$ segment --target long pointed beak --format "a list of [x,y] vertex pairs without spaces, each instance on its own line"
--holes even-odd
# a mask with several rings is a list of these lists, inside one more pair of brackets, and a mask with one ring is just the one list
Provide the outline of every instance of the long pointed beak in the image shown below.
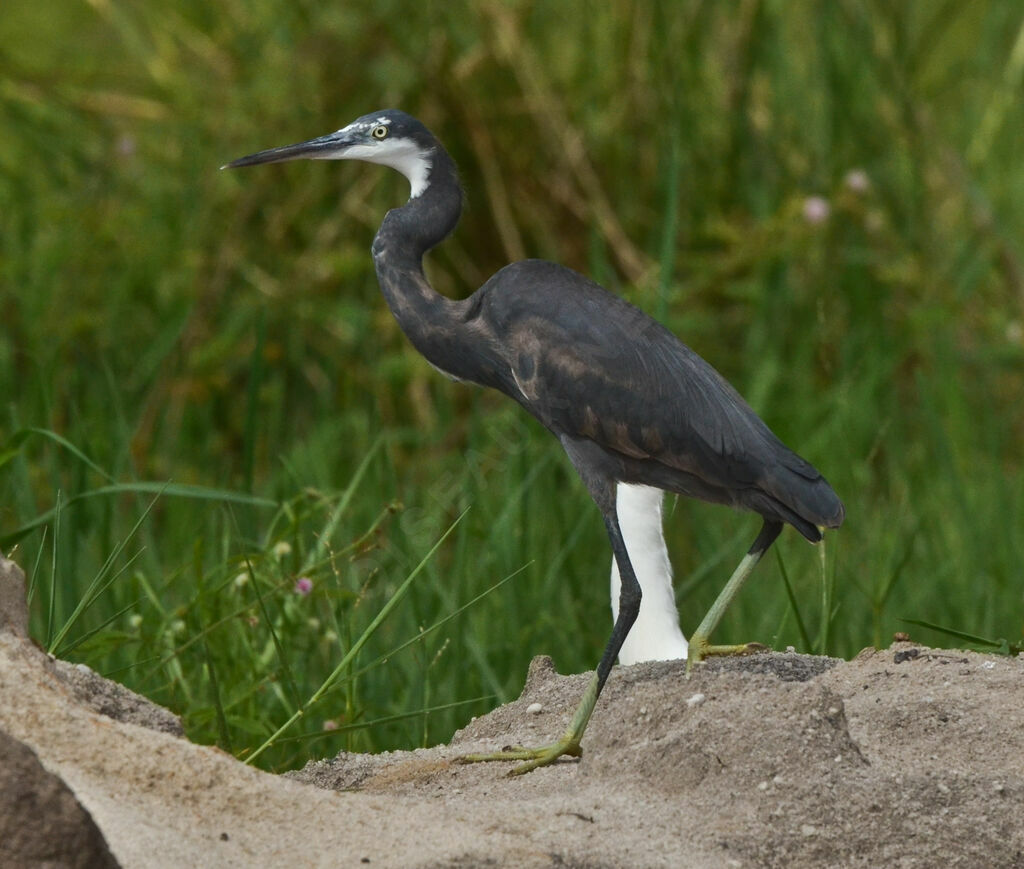
[[330,134],[295,144],[265,150],[236,159],[222,166],[221,169],[233,168],[303,159],[339,159],[344,151],[355,144],[349,132],[343,129]]

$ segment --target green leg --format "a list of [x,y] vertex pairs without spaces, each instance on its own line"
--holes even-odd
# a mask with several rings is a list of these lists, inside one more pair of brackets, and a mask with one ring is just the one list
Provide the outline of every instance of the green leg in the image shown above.
[[710,655],[734,655],[747,654],[764,649],[760,644],[750,643],[735,645],[710,645],[710,636],[719,623],[725,612],[740,590],[763,555],[781,532],[783,524],[766,519],[761,531],[751,548],[742,560],[702,621],[689,640],[689,649],[687,663],[687,675],[691,672],[694,665]]
[[459,763],[518,760],[526,761],[510,771],[509,775],[518,775],[551,763],[561,756],[579,757],[582,753],[580,742],[596,704],[601,686],[596,672],[586,689],[568,728],[561,738],[550,744],[532,749],[521,747],[516,747],[494,753],[465,755],[459,758]]
[[629,559],[621,533],[615,511],[614,490],[610,490],[610,498],[594,498],[602,509],[613,552],[619,567],[621,580],[619,614],[596,671],[586,689],[566,731],[561,738],[550,744],[534,748],[517,747],[493,753],[467,755],[458,760],[463,763],[517,760],[525,762],[511,770],[510,775],[523,774],[541,766],[549,765],[562,756],[579,757],[583,753],[580,744],[600,694],[622,645],[638,614],[641,600],[641,589]]

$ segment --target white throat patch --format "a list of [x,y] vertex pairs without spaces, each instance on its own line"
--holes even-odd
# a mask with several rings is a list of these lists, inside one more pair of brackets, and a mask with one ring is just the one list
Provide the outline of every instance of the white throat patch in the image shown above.
[[326,153],[319,159],[353,159],[385,165],[398,171],[408,179],[411,187],[410,198],[415,198],[421,195],[429,185],[429,177],[432,166],[431,151],[421,150],[411,139],[384,139],[378,143],[353,145],[339,153]]

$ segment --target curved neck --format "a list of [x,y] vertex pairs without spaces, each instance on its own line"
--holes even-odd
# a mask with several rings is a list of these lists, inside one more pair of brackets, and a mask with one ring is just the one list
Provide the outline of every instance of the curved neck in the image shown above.
[[437,145],[429,154],[430,167],[426,186],[419,195],[410,198],[404,206],[388,211],[374,239],[372,252],[379,271],[381,262],[385,261],[408,268],[420,269],[422,255],[438,244],[455,228],[461,213],[463,193],[454,162],[441,146]]
[[425,253],[438,244],[454,229],[460,217],[463,195],[454,161],[438,144],[429,154],[430,166],[427,187],[417,196],[410,198],[406,204],[387,213],[374,240],[372,248],[376,271],[381,290],[400,327],[416,348],[429,362],[452,376],[460,377],[458,359],[453,357],[456,341],[451,340],[462,324],[461,315],[467,303],[445,299],[430,286],[423,271],[422,260]]

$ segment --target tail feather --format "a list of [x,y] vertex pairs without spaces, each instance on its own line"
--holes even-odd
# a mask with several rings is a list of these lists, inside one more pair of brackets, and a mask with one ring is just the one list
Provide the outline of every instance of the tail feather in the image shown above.
[[768,479],[763,480],[750,504],[751,508],[765,515],[772,515],[794,526],[805,537],[812,542],[821,541],[823,528],[838,528],[846,517],[843,503],[827,481],[813,466],[789,450],[789,461],[779,462],[772,470]]

